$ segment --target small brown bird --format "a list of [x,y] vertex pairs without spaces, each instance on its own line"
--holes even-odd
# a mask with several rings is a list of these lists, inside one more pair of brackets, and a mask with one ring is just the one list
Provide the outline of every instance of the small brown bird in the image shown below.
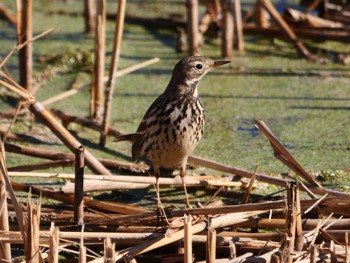
[[185,195],[187,207],[190,207],[186,188],[184,180],[186,173],[186,166],[188,157],[193,151],[198,144],[202,136],[204,128],[204,109],[198,97],[197,87],[200,79],[206,75],[211,70],[223,64],[229,63],[229,61],[214,61],[209,58],[201,56],[191,56],[182,59],[177,63],[173,70],[171,79],[166,89],[151,105],[145,114],[138,128],[136,133],[124,135],[117,138],[116,141],[129,140],[133,142],[132,147],[132,157],[134,161],[138,160],[142,154],[152,163],[154,174],[156,178],[156,189],[158,204],[160,206],[159,187],[158,179],[160,175],[160,168],[180,168],[180,174]]

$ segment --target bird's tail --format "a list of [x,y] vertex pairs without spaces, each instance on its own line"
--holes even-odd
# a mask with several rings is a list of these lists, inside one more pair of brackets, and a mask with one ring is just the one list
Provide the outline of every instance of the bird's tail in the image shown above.
[[129,141],[133,142],[142,134],[140,133],[131,133],[133,134],[128,134],[122,135],[113,140],[114,142],[125,141]]

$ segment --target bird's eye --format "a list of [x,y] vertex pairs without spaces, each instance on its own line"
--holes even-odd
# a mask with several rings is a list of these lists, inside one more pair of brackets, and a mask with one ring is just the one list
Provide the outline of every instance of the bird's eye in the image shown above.
[[202,69],[203,67],[203,65],[201,64],[196,64],[195,67],[197,69]]

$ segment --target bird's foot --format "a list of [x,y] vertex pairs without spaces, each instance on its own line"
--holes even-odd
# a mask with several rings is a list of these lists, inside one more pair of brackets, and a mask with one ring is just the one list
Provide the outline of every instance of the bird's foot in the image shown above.
[[157,222],[156,229],[158,229],[159,225],[162,229],[166,229],[167,226],[168,228],[170,224],[167,218],[166,213],[163,206],[162,205],[160,201],[161,200],[158,200],[157,205]]

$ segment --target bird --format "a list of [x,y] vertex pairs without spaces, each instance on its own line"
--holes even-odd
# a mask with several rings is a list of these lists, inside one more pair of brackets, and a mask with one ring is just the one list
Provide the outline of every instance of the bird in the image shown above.
[[143,154],[151,163],[156,181],[155,188],[157,196],[158,206],[160,205],[159,182],[160,172],[160,168],[180,169],[180,175],[185,196],[186,202],[186,207],[190,209],[190,204],[184,179],[186,175],[186,170],[187,160],[198,144],[203,134],[205,120],[204,109],[198,95],[198,83],[208,72],[217,67],[230,62],[231,61],[215,61],[207,57],[201,56],[190,56],[181,59],[174,67],[170,81],[163,93],[150,105],[137,129],[136,133],[121,135],[114,141],[120,141],[127,140],[132,142],[132,159],[136,162]]

